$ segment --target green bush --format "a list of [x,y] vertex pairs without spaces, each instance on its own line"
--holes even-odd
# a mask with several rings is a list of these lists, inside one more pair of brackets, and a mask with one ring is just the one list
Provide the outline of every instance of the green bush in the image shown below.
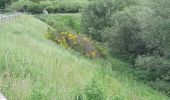
[[19,1],[17,2],[16,2],[9,6],[8,9],[11,11],[16,11],[25,12],[29,12],[33,14],[38,14],[43,13],[43,10],[48,6],[46,5],[41,3],[37,3],[29,1]]
[[136,60],[136,66],[139,68],[137,69],[143,72],[139,74],[138,75],[138,76],[140,80],[144,80],[144,81],[146,80],[150,82],[147,82],[149,85],[155,89],[156,89],[165,93],[168,95],[170,95],[170,87],[169,89],[170,85],[170,61],[162,57],[156,56],[139,56]]
[[124,10],[125,11],[117,12],[117,13],[113,15],[113,24],[112,28],[106,29],[105,28],[107,34],[106,37],[107,37],[107,41],[110,47],[111,47],[111,51],[114,56],[118,54],[121,56],[125,55],[123,56],[128,59],[130,60],[128,61],[134,63],[134,59],[139,55],[143,55],[143,54],[147,53],[147,49],[146,44],[140,36],[141,32],[143,32],[143,28],[146,23],[149,22],[145,19],[150,19],[152,16],[153,12],[150,8],[144,7],[131,7]]
[[105,97],[101,87],[100,86],[97,82],[97,81],[93,79],[91,83],[87,85],[84,91],[84,92],[86,96],[87,100],[105,100]]
[[112,13],[114,13],[118,11],[123,9],[124,7],[123,2],[119,0],[95,0],[87,6],[86,9],[84,9],[82,16],[82,25],[84,29],[83,28],[84,33],[85,33],[92,36],[92,38],[98,41],[103,41],[106,39],[103,39],[103,35],[107,34],[104,32],[103,31],[104,29],[112,26]]
[[166,93],[169,97],[170,93],[170,82],[158,81],[154,82],[150,82],[150,86],[154,87],[153,88],[163,92],[164,93]]
[[77,34],[70,32],[63,32],[59,35],[60,36],[56,38],[56,43],[57,43],[65,47],[65,48],[72,49],[73,49],[88,57],[93,58],[95,58],[99,56],[98,52],[95,47],[94,48],[93,41],[91,39],[79,34]]
[[147,71],[152,72],[150,76],[151,78],[152,76],[152,80],[156,81],[156,80],[160,79],[158,80],[162,80],[170,82],[170,61],[162,57],[156,56],[139,56],[136,60],[136,66],[139,66],[140,69],[143,69]]
[[33,4],[32,2],[28,1],[20,1],[16,2],[11,4],[13,5],[10,5],[7,9],[11,10],[9,11],[15,11],[13,10],[17,11],[24,12],[28,11],[28,7]]
[[0,9],[4,9],[9,5],[12,3],[18,1],[16,0],[0,0]]
[[[138,68],[142,70],[139,76],[143,77],[142,81],[152,82],[153,80],[153,84],[157,84],[157,80],[165,82],[169,82],[170,80],[170,33],[170,11],[170,0],[149,0],[151,1],[145,0],[94,0],[91,4],[90,3],[83,12],[82,17],[82,25],[84,28],[84,33],[90,35],[94,39],[101,42],[105,42],[109,45],[110,51],[114,56],[120,58],[138,66]],[[167,89],[162,89],[168,94]],[[165,88],[163,87],[159,86],[161,88]],[[136,73],[138,72],[133,72]]]
[[[139,55],[150,54],[158,54],[161,56],[165,56],[170,59],[169,51],[170,47],[169,40],[169,36],[170,38],[169,32],[170,18],[168,17],[170,13],[168,11],[169,7],[167,6],[170,2],[167,1],[169,0],[165,0],[158,2],[159,1],[145,2],[137,1],[133,4],[131,3],[135,0],[129,0],[125,1],[119,0],[107,0],[105,1],[95,0],[90,4],[89,4],[87,8],[84,10],[82,18],[82,24],[84,28],[84,33],[86,33],[91,36],[92,36],[92,38],[98,41],[107,42],[113,54],[122,54],[135,56],[131,58],[135,58]],[[157,5],[161,6],[157,8],[156,9]],[[161,9],[165,9],[162,12]]]
[[98,52],[99,52],[100,56],[100,57],[105,58],[109,56],[109,49],[107,45],[103,43],[98,42],[94,42],[95,47]]
[[93,58],[104,57],[106,56],[104,52],[105,51],[98,51],[100,50],[104,48],[104,47],[98,45],[98,46],[97,48],[95,43],[94,45],[94,43],[91,39],[86,36],[82,34],[78,34],[71,32],[62,32],[59,34],[58,35],[52,32],[48,32],[44,34],[46,35],[45,36],[46,38],[51,40],[56,43],[61,45],[62,46],[67,49],[72,49],[76,51],[77,51],[83,55],[88,56],[86,57]]
[[37,14],[42,13],[46,6],[46,5],[41,4],[37,3],[32,3],[34,4],[29,5],[27,11],[32,13],[33,14]]
[[[94,1],[88,5],[86,9],[84,9],[82,16],[82,25],[84,29],[83,28],[83,32],[91,36],[92,36],[93,39],[100,41],[102,40],[101,36],[101,32],[100,32],[104,27],[107,22],[107,20],[105,23],[104,19],[105,20],[104,18],[107,12],[107,10],[106,12],[103,6],[104,5],[104,1],[100,0],[99,3],[97,0],[95,1]],[[106,0],[109,1],[106,3],[110,3],[110,1]]]
[[50,13],[54,13],[55,12],[55,8],[53,6],[49,6],[45,9]]
[[14,3],[7,8],[13,11],[29,12],[34,13],[32,14],[36,14],[43,13],[44,8],[45,9],[49,12],[47,13],[76,13],[80,12],[87,2],[77,1],[45,1],[35,2],[29,1],[25,0],[27,1],[19,1]]

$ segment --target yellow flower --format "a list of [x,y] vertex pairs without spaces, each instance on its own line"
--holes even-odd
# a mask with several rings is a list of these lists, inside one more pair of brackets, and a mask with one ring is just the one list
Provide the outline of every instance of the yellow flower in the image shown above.
[[96,57],[96,51],[92,51],[91,53],[91,57],[94,57],[92,58]]

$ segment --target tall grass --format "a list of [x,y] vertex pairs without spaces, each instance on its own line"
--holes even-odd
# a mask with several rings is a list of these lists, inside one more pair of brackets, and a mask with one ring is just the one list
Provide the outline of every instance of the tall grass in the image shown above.
[[81,24],[80,26],[81,22],[81,18],[80,20],[81,16],[80,18],[81,14],[79,13],[75,14],[58,14],[42,15],[35,15],[36,18],[38,18],[54,28],[57,32],[70,31],[82,32],[81,31],[81,26],[80,28]]
[[[105,95],[106,99],[112,98],[112,100],[169,100],[169,98],[165,96],[160,93],[153,90],[144,85],[138,83],[122,74],[123,75],[117,74],[109,75],[105,74],[110,71],[110,65],[106,63],[105,65],[100,65],[97,60],[92,61],[89,59],[74,55],[68,51],[55,44],[50,41],[46,40],[43,35],[47,30],[48,25],[30,16],[23,16],[11,22],[0,23],[0,91],[10,100],[58,100],[74,100],[75,96],[77,90],[83,91],[92,79],[96,79],[99,85],[102,87],[103,95]],[[122,66],[118,62],[115,66]],[[104,74],[102,68],[106,70]],[[85,96],[82,91],[83,98]]]

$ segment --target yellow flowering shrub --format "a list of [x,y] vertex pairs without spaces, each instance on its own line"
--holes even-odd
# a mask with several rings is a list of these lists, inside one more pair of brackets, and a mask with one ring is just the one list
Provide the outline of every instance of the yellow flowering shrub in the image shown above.
[[54,41],[52,42],[56,42],[56,36],[54,30],[55,32],[55,30],[49,27],[48,28],[48,32],[47,32],[43,35],[48,39]]
[[52,33],[50,32],[48,32],[43,35],[48,39],[53,40],[51,41],[55,41],[56,36]]
[[61,32],[61,33],[57,35],[52,32],[47,32],[46,34],[45,32],[45,37],[49,39],[58,44],[59,44],[65,48],[70,49],[74,49],[76,51],[80,52],[81,54],[86,56],[90,58],[104,57],[103,55],[107,54],[105,53],[105,49],[102,49],[105,47],[102,47],[98,44],[86,36],[82,34],[78,33],[77,35],[77,33],[69,32]]
[[61,45],[66,48],[73,49],[80,52],[82,54],[88,56],[86,57],[95,58],[97,57],[97,52],[93,46],[93,45],[92,41],[88,38],[84,36],[82,36],[79,34],[74,33],[70,32],[61,32],[57,40],[57,43]]
[[91,58],[95,58],[97,56],[97,52],[95,51],[90,51],[92,52],[87,52],[86,55],[87,56]]
[[77,35],[73,33],[69,32],[62,32],[59,36],[57,40],[57,43],[65,47],[66,48],[73,48],[77,43]]

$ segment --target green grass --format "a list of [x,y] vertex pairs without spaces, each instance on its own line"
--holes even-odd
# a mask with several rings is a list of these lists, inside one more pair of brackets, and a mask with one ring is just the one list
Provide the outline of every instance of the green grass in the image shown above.
[[[155,91],[148,87],[142,84],[138,83],[131,78],[126,76],[126,74],[119,74],[115,71],[111,74],[106,74],[111,72],[111,68],[110,63],[105,62],[103,65],[99,63],[101,61],[87,59],[83,57],[76,55],[72,53],[44,38],[43,33],[47,32],[48,25],[41,21],[30,16],[23,16],[11,22],[0,23],[0,91],[10,100],[71,100],[75,100],[75,93],[80,90],[81,92],[85,88],[92,78],[95,78],[100,86],[101,86],[105,96],[109,100],[109,97],[113,96],[113,100],[169,100],[169,98],[159,92]],[[122,66],[121,61],[112,65],[113,66]]]
[[35,15],[35,17],[40,19],[41,20],[45,22],[49,25],[53,27],[55,29],[56,29],[57,32],[68,31],[72,30],[73,32],[73,30],[77,32],[81,32],[81,26],[80,28],[81,24],[80,26],[81,22],[81,21],[80,17],[81,19],[81,14],[79,13],[75,14],[71,14],[71,13],[69,14],[58,14],[42,15]]

